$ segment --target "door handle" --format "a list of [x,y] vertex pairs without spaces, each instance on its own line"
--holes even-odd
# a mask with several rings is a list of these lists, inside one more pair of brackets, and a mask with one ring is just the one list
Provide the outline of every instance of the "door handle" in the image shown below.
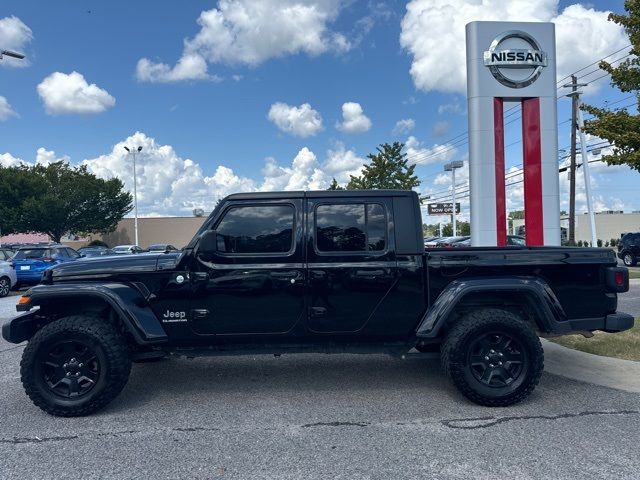
[[310,312],[312,317],[322,317],[326,315],[327,309],[324,307],[311,307],[311,312]]
[[274,271],[276,272],[271,272],[271,276],[275,278],[282,279],[290,279],[294,280],[298,278],[299,275],[297,271],[293,271],[293,272],[289,271],[285,272],[280,272]]

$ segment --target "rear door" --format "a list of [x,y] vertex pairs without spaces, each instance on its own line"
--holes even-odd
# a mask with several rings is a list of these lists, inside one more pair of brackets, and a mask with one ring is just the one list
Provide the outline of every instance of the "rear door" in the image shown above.
[[393,285],[397,270],[392,231],[392,197],[368,197],[364,198],[308,198],[307,207],[308,249],[307,247],[309,296],[308,329],[317,333],[340,332],[356,332],[361,331]]

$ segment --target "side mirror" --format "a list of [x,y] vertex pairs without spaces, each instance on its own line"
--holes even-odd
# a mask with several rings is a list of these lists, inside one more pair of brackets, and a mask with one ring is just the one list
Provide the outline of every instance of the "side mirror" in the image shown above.
[[217,250],[217,232],[214,230],[206,230],[200,237],[198,248],[199,252],[207,254],[214,254]]

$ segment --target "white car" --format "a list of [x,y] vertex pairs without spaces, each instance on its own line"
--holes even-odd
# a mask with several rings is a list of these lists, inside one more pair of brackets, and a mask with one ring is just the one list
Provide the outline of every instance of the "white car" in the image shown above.
[[117,255],[128,254],[136,254],[146,252],[142,248],[136,245],[120,245],[113,248],[113,253]]
[[17,282],[16,272],[12,265],[8,262],[4,261],[0,261],[0,298],[5,297],[9,294],[10,291]]

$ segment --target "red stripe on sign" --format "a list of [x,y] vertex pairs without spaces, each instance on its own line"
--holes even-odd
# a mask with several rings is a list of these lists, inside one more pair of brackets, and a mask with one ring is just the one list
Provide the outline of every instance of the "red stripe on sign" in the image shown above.
[[539,246],[544,244],[543,213],[542,184],[541,157],[540,107],[539,98],[531,98],[522,100],[523,138],[524,192],[526,244],[530,246]]
[[494,100],[494,139],[495,164],[495,186],[496,208],[497,246],[507,246],[506,218],[506,203],[505,180],[504,141],[504,99],[495,97]]

